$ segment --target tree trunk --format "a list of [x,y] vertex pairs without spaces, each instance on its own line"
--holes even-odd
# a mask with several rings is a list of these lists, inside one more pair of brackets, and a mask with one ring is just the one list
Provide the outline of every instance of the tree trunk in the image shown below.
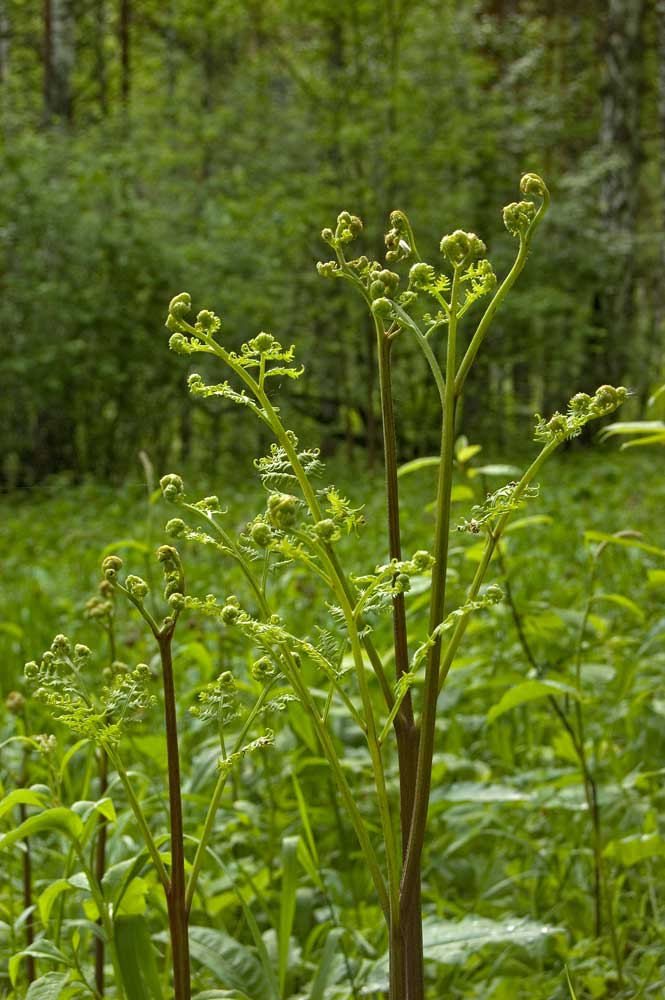
[[105,48],[106,28],[106,0],[96,0],[94,15],[95,23],[94,51],[96,76],[98,89],[98,102],[101,115],[105,117],[108,112],[108,84]]
[[638,182],[641,153],[639,128],[642,57],[642,31],[645,7],[644,0],[608,0],[605,17],[606,34],[603,42],[604,82],[602,90],[602,111],[600,146],[607,168],[601,191],[601,214],[606,245],[607,268],[599,298],[599,321],[605,335],[597,358],[602,378],[616,384],[625,379],[632,369],[631,358],[635,349],[631,328],[635,326],[633,308],[637,276],[636,259],[636,237],[638,206]]
[[[656,41],[657,49],[657,124],[660,141],[658,149],[660,186],[658,193],[660,216],[660,234],[659,261],[662,273],[665,274],[665,0],[656,0],[655,11],[657,30]],[[657,331],[660,335],[659,339],[661,343],[665,337],[665,297],[661,294],[657,294],[655,298],[655,316]],[[651,358],[650,361],[660,365],[662,358]]]
[[10,46],[10,26],[8,8],[8,0],[0,0],[0,86],[6,82],[9,72]]
[[131,79],[130,44],[130,29],[131,15],[130,0],[120,0],[119,35],[121,70],[121,96],[123,105],[127,105],[130,97]]
[[73,15],[69,0],[44,0],[43,9],[43,23],[44,27],[43,46],[44,80],[44,114],[47,121],[58,119],[71,122],[73,114],[71,79],[75,56]]

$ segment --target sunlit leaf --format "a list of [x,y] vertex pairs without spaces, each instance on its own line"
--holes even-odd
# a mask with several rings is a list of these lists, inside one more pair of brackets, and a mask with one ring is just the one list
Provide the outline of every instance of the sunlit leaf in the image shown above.
[[83,824],[80,818],[72,811],[63,807],[56,807],[29,818],[0,839],[0,850],[11,848],[16,843],[30,836],[49,831],[56,831],[63,833],[74,841],[82,834]]
[[580,697],[575,689],[567,685],[552,681],[534,679],[525,681],[508,690],[501,698],[499,702],[490,709],[487,715],[487,722],[491,723],[504,714],[521,705],[552,696],[566,695],[576,699]]
[[665,855],[665,841],[660,834],[655,832],[644,834],[638,834],[610,841],[605,848],[605,855],[610,858],[625,866],[631,866],[649,858]]
[[114,937],[127,1000],[162,1000],[162,994],[155,956],[155,952],[147,922],[142,916],[122,916],[114,920]]

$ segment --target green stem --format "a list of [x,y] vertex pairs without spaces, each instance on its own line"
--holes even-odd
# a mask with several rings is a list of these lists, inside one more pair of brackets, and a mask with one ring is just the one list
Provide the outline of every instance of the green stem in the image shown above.
[[107,940],[106,942],[111,959],[117,991],[120,998],[125,996],[124,984],[116,949],[112,922],[109,912],[101,887],[88,863],[82,848],[78,843],[74,842],[74,848],[79,859],[82,869],[87,877],[92,897],[99,914],[100,920]]
[[244,556],[233,539],[216,520],[213,515],[199,510],[194,504],[183,503],[182,508],[203,520],[205,524],[212,527],[231,556],[237,563],[250,586],[260,605],[263,598],[261,589]]
[[[206,815],[202,832],[193,861],[186,888],[186,911],[190,913],[198,879],[208,845],[214,829],[214,823],[226,782],[230,772],[226,769],[219,772],[217,780]],[[275,678],[262,690],[255,704],[249,713],[237,738],[233,747],[232,754],[240,750],[255,719],[265,701],[267,695],[278,678]]]
[[[460,287],[460,268],[456,266],[452,283],[446,365],[445,400],[437,493],[434,553],[435,562],[432,573],[432,588],[428,632],[433,635],[444,618],[450,524],[455,411],[455,371],[458,303]],[[423,692],[423,703],[413,811],[402,879],[402,898],[403,912],[409,912],[415,902],[420,876],[420,867],[429,801],[436,721],[436,709],[439,690],[439,672],[441,639],[437,638],[428,651]]]
[[[397,473],[397,448],[391,374],[391,342],[388,338],[380,320],[375,316],[379,367],[379,380],[382,416],[389,549],[390,559],[402,559],[399,493]],[[417,776],[419,733],[414,717],[412,696],[410,689],[393,706],[379,738],[380,745],[386,737],[389,725],[394,724],[397,748],[400,791],[400,822],[402,865],[404,862],[413,815]],[[420,903],[420,886],[415,889],[414,905],[411,913],[400,913],[398,926],[391,922],[390,935],[391,977],[399,978],[399,990],[422,989],[423,954]],[[406,613],[404,594],[399,594],[393,600],[393,640],[397,681],[409,668]],[[424,353],[431,352],[429,345],[424,340]],[[435,360],[435,368],[440,377],[440,369]],[[399,906],[399,888],[397,894]]]
[[[101,884],[105,871],[106,864],[107,820],[104,816],[100,814],[97,827],[97,837],[95,845],[95,863],[94,867],[96,880]],[[99,996],[104,996],[104,941],[100,938],[96,938],[94,962],[95,968],[95,985]],[[99,799],[103,798],[106,794],[108,786],[108,756],[104,748],[99,748]]]
[[107,747],[107,752],[126,793],[129,805],[140,829],[146,848],[152,859],[161,884],[166,893],[170,886],[170,879],[151,831],[148,825],[140,803],[137,798],[133,788],[128,774],[118,754],[112,749]]
[[[466,600],[471,601],[476,598],[495,550],[512,512],[507,512],[500,516],[494,528],[488,535],[482,555],[472,582],[467,592]],[[453,660],[467,627],[470,613],[459,618],[441,659],[439,683],[439,693],[444,684]],[[562,442],[557,439],[547,443],[522,477],[514,491],[513,497],[518,500],[536,476],[544,463]]]
[[401,322],[415,335],[417,344],[424,355],[431,370],[433,375],[441,403],[442,410],[445,410],[445,381],[440,366],[427,338],[418,325],[401,306],[394,302],[392,302],[393,308],[400,318]]
[[169,802],[169,817],[171,849],[171,881],[167,896],[173,967],[174,1000],[191,1000],[191,991],[185,871],[184,842],[176,701],[172,654],[173,625],[160,631],[158,637],[163,679],[167,755]]
[[375,886],[380,904],[387,922],[390,922],[390,902],[388,890],[373,846],[365,823],[358,808],[354,794],[349,786],[330,733],[319,713],[315,702],[307,686],[299,676],[298,669],[292,660],[287,667],[287,678],[306,708],[315,727],[322,750],[330,766],[364,856],[366,863]]
[[544,216],[549,205],[549,194],[546,190],[543,200],[531,224],[520,241],[518,253],[511,270],[497,290],[481,319],[478,325],[461,363],[455,379],[455,397],[459,398],[470,369],[473,363],[491,324],[495,314],[524,268],[529,253],[531,241],[536,229]]

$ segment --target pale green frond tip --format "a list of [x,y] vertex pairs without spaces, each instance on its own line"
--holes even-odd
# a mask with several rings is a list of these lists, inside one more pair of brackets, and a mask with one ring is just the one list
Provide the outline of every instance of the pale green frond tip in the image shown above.
[[71,642],[68,637],[62,634],[58,634],[54,638],[51,645],[51,650],[54,654],[67,655],[71,654]]
[[232,596],[226,599],[227,600],[220,612],[220,618],[225,625],[234,625],[237,621],[242,612],[237,602],[237,599]]
[[534,173],[528,173],[522,176],[520,183],[520,191],[526,195],[534,195],[545,200],[549,199],[549,191],[543,179],[538,175]]
[[169,348],[174,354],[187,355],[193,353],[190,341],[184,335],[182,332],[174,332],[169,339]]
[[624,386],[615,387],[608,385],[603,385],[598,388],[593,396],[580,392],[571,398],[566,414],[555,412],[548,421],[536,414],[535,439],[546,442],[561,441],[579,435],[583,427],[590,421],[613,413],[628,398],[628,391]]
[[266,353],[272,348],[275,343],[275,338],[270,334],[266,332],[261,332],[249,342],[251,347],[260,353]]
[[529,201],[522,201],[507,205],[503,210],[503,219],[505,227],[511,235],[518,237],[524,237],[527,231],[531,225],[536,215],[536,207],[534,203]]
[[399,275],[387,269],[372,270],[371,281],[369,287],[370,299],[375,300],[387,295],[393,294],[396,290],[399,284]]
[[221,325],[221,320],[212,311],[203,309],[197,314],[195,328],[196,330],[209,335],[212,335],[220,329]]
[[276,669],[272,661],[269,656],[263,656],[253,663],[251,670],[251,674],[252,678],[260,683],[265,683],[275,675]]
[[148,584],[141,578],[135,575],[128,575],[125,581],[125,586],[129,593],[137,602],[142,603],[149,592]]
[[473,233],[468,233],[457,229],[454,233],[444,236],[440,244],[440,251],[455,269],[471,263],[483,256],[487,249],[485,243]]
[[113,555],[109,555],[102,561],[102,574],[107,581],[111,583],[115,582],[118,573],[123,565],[123,561],[119,556]]
[[185,494],[184,489],[184,484],[182,478],[176,474],[167,474],[160,479],[160,486],[164,499],[169,502],[176,503],[184,499]]
[[250,533],[253,542],[260,548],[267,548],[270,544],[273,538],[273,534],[269,526],[263,521],[257,521],[252,525]]
[[296,497],[288,494],[280,493],[273,493],[268,497],[267,514],[269,522],[275,527],[281,530],[288,530],[288,528],[293,527],[296,521],[299,503]]
[[352,242],[362,231],[363,225],[361,220],[347,211],[343,211],[338,215],[336,227],[334,231],[329,227],[324,228],[321,233],[322,240],[335,249],[339,248],[344,244]]
[[[157,559],[162,565],[165,581],[164,597],[167,601],[175,594],[184,594],[184,574],[179,554],[177,550],[173,546],[163,545],[157,549]],[[179,610],[179,608],[174,608],[174,610]]]
[[436,278],[435,270],[433,266],[424,262],[418,262],[412,266],[409,272],[409,283],[410,287],[421,290],[425,290],[435,282]]
[[318,261],[316,267],[318,274],[322,277],[335,277],[340,273],[337,264],[333,261],[326,261],[328,262]]
[[393,305],[389,299],[383,296],[375,299],[372,303],[371,308],[374,315],[383,319],[388,319],[391,317],[393,309]]
[[191,295],[185,291],[174,296],[169,303],[168,311],[168,315],[180,319],[184,318],[191,310]]
[[184,536],[187,530],[187,526],[183,520],[179,518],[173,518],[168,521],[165,526],[165,531],[168,536],[174,538],[179,538]]
[[317,522],[314,526],[314,531],[321,540],[327,542],[331,542],[339,539],[341,534],[338,527],[331,518],[326,518]]
[[408,221],[403,212],[396,210],[390,214],[391,229],[385,235],[384,241],[386,248],[386,262],[393,263],[406,259],[412,254],[414,249],[412,245],[413,238]]

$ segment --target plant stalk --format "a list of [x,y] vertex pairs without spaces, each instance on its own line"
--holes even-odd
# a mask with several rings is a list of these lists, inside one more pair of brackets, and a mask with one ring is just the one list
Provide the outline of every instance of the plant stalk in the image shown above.
[[[397,449],[391,375],[391,342],[379,319],[375,316],[379,365],[379,376],[382,418],[389,548],[390,559],[401,560],[400,506],[397,473]],[[402,867],[404,863],[413,813],[417,771],[419,735],[414,716],[412,697],[409,689],[393,721],[397,747],[400,793],[400,818]],[[391,964],[401,970],[403,977],[403,991],[406,998],[423,994],[423,948],[420,879],[414,889],[413,907],[400,914],[400,933],[390,935]],[[392,609],[396,680],[409,670],[406,613],[404,595],[399,593],[393,599]],[[393,950],[402,953],[393,957]]]
[[172,654],[173,625],[159,631],[158,638],[162,670],[164,697],[169,798],[169,814],[171,850],[171,874],[170,885],[166,893],[172,953],[174,1000],[191,1000],[190,962],[188,934],[188,915],[186,901],[184,842],[176,704]]
[[[450,523],[455,412],[456,406],[455,373],[458,302],[460,287],[460,268],[456,266],[452,283],[447,347],[444,410],[437,491],[434,554],[435,562],[432,573],[432,588],[428,629],[431,636],[444,619]],[[402,911],[406,915],[415,907],[421,875],[421,863],[430,793],[441,655],[441,640],[437,637],[428,651],[423,694],[423,702],[413,814],[404,866],[401,891]],[[424,991],[410,994],[409,1000],[424,1000]]]
[[[98,822],[98,829],[95,847],[95,876],[100,886],[105,873],[107,832],[107,819],[100,814]],[[95,986],[100,997],[104,997],[104,971],[105,951],[104,942],[101,937],[96,937],[94,961],[95,971]],[[104,749],[100,747],[98,760],[99,772],[99,799],[104,798],[108,787],[108,757]],[[98,921],[101,925],[101,916]]]

